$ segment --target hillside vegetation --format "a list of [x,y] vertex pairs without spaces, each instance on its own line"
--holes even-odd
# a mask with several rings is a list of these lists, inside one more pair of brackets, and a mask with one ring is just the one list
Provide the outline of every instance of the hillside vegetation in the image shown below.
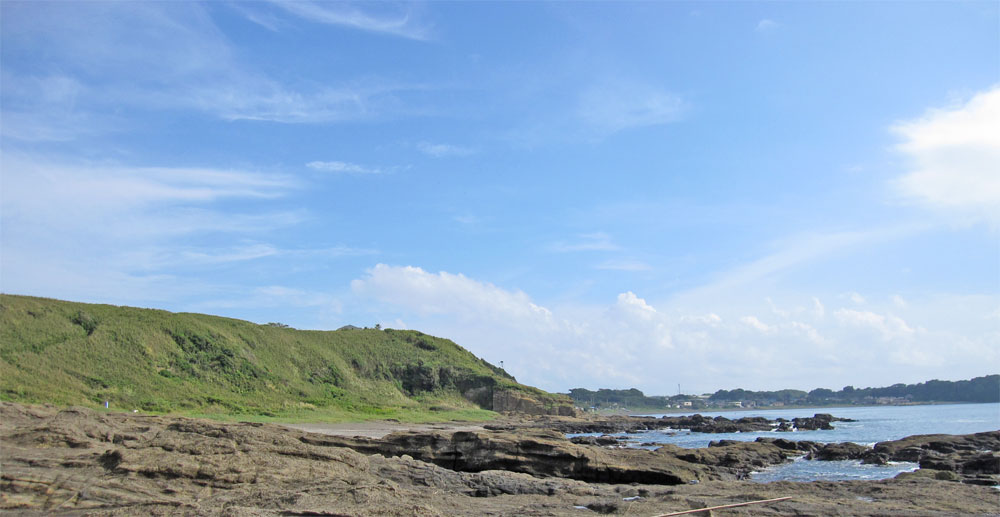
[[410,420],[490,418],[495,393],[547,407],[571,404],[568,398],[519,384],[502,370],[478,358],[452,341],[409,330],[348,329],[336,331],[306,331],[207,315],[70,302],[13,295],[0,295],[0,400],[100,407],[108,400],[112,409],[206,415],[321,420],[395,417]]

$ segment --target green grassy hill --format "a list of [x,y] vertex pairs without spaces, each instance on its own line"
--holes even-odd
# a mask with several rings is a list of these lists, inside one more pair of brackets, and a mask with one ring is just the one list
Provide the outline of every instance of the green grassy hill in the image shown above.
[[362,329],[307,331],[207,315],[70,302],[13,295],[0,295],[0,400],[99,407],[109,400],[112,409],[265,419],[324,420],[395,417],[410,420],[434,420],[491,417],[495,392],[533,401],[548,408],[571,404],[567,398],[516,383],[515,379],[452,342],[415,331]]

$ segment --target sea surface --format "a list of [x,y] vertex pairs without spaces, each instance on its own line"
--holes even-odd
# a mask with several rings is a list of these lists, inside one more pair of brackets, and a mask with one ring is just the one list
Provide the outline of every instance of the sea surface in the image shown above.
[[[694,433],[687,430],[661,430],[619,434],[627,437],[630,446],[656,448],[645,443],[665,444],[669,443],[688,448],[706,447],[710,441],[725,439],[731,440],[752,441],[761,436],[779,437],[792,440],[807,440],[824,443],[851,442],[870,446],[880,441],[894,440],[913,435],[926,434],[966,434],[1000,429],[1000,403],[980,404],[806,408],[770,410],[746,410],[699,413],[711,417],[721,416],[731,419],[760,416],[770,419],[808,417],[816,413],[829,413],[836,417],[849,418],[856,422],[833,422],[834,430],[824,431],[721,433]],[[753,474],[751,479],[761,482],[784,480],[795,481],[834,480],[873,480],[890,478],[902,472],[915,470],[918,464],[902,462],[881,466],[863,465],[858,461],[814,461],[799,459],[790,463],[775,466]],[[672,413],[668,416],[690,415],[695,413]],[[661,413],[646,416],[663,417]]]

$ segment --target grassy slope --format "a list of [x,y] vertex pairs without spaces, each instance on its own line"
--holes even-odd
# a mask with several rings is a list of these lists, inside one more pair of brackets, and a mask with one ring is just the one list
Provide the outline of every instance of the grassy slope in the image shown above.
[[484,419],[492,415],[460,395],[471,387],[493,386],[523,391],[549,403],[569,400],[519,384],[500,370],[450,341],[413,331],[385,330],[302,331],[207,315],[79,303],[12,295],[0,295],[0,398],[13,401],[100,406],[107,399],[114,408],[202,415],[311,420],[327,420],[394,417],[407,420]]

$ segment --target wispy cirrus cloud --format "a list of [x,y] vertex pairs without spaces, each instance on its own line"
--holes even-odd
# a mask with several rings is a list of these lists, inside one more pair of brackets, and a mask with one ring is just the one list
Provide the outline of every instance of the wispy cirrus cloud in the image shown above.
[[[312,22],[355,29],[379,34],[383,34],[415,40],[428,40],[431,34],[429,28],[419,22],[414,14],[414,6],[410,4],[389,4],[338,2],[317,2],[296,0],[294,1],[272,1],[271,4],[301,18]],[[373,12],[379,7],[383,12]]]
[[[28,141],[65,141],[77,136],[116,130],[131,111],[196,111],[226,120],[247,120],[313,124],[376,119],[419,108],[408,106],[399,99],[424,88],[371,77],[335,81],[281,80],[262,71],[240,53],[215,22],[205,5],[194,3],[64,3],[54,10],[39,2],[5,6],[4,51],[22,58],[5,60],[3,74],[4,135]],[[305,5],[279,4],[284,9],[311,9]],[[336,9],[313,5],[320,10]]]
[[653,269],[648,263],[636,260],[607,260],[596,265],[595,268],[601,270],[623,271],[632,272],[649,271]]
[[[270,203],[300,188],[300,182],[290,176],[249,171],[200,168],[140,167],[119,164],[53,160],[25,154],[6,152],[0,158],[4,174],[0,177],[3,221],[2,245],[4,265],[3,290],[45,294],[52,289],[62,289],[64,293],[75,294],[74,285],[83,293],[103,293],[114,287],[100,282],[117,282],[115,288],[134,296],[155,284],[172,282],[167,274],[157,271],[165,250],[183,250],[188,238],[211,235],[216,242],[235,237],[242,239],[299,223],[304,217],[300,211],[274,209]],[[251,246],[223,251],[193,251],[191,256],[170,252],[173,259],[207,262],[249,260],[276,252],[266,246]],[[220,205],[237,200],[245,205],[243,210],[226,210]],[[162,291],[167,294],[179,288],[173,284]],[[93,299],[94,294],[86,294],[84,299]]]
[[679,121],[687,108],[687,103],[679,96],[656,86],[635,82],[609,81],[594,85],[584,90],[579,96],[576,109],[577,117],[595,133],[601,135],[606,135],[629,129],[662,125]]
[[340,161],[313,161],[307,163],[306,167],[317,171],[342,174],[375,175],[394,172],[400,169],[399,167],[392,167],[388,168],[364,166],[358,164]]
[[418,142],[417,149],[422,153],[437,158],[456,156],[468,156],[476,153],[478,151],[473,148],[448,144],[424,142]]
[[553,243],[548,246],[549,251],[562,253],[571,252],[598,251],[616,251],[621,247],[614,243],[610,235],[603,232],[595,232],[577,235],[575,240],[567,241],[558,241]]

